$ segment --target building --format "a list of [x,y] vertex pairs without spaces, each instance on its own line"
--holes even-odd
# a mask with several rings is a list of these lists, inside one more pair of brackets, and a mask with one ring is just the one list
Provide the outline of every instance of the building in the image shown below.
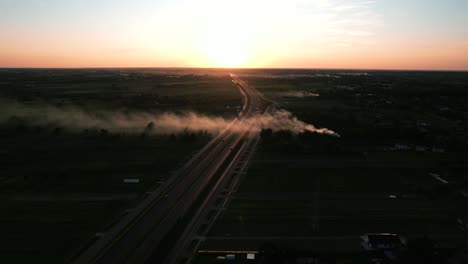
[[406,239],[397,234],[387,233],[369,233],[361,236],[362,241],[361,246],[366,251],[380,251],[384,253],[388,256],[393,255],[392,252],[397,252],[406,247]]

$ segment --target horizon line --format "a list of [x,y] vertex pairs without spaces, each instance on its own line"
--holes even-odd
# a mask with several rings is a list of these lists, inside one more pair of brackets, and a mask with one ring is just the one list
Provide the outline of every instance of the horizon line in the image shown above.
[[337,68],[330,68],[296,67],[228,67],[209,67],[187,66],[128,66],[124,67],[118,66],[113,66],[109,67],[105,66],[100,66],[96,67],[0,67],[0,70],[18,69],[33,70],[70,70],[103,69],[170,69],[205,69],[228,70],[337,70],[360,71],[387,71],[430,72],[468,72],[468,69],[415,69],[393,68]]

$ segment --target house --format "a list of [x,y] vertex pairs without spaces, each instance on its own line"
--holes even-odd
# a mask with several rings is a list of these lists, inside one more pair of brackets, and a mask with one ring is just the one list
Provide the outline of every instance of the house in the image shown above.
[[417,152],[424,152],[428,149],[426,147],[422,146],[416,146],[415,149]]
[[410,146],[402,144],[395,144],[394,149],[396,150],[403,151],[407,151],[411,149]]
[[433,147],[432,150],[433,153],[445,153],[445,149],[436,147]]
[[406,239],[397,234],[387,233],[369,233],[361,236],[362,241],[361,245],[365,251],[387,251],[400,250],[406,246]]

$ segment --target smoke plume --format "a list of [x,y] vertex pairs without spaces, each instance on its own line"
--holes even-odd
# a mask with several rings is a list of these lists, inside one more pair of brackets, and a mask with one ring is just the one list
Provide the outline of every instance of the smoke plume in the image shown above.
[[326,128],[317,128],[300,120],[296,117],[290,112],[285,110],[275,110],[271,113],[265,113],[260,119],[260,121],[262,128],[269,128],[275,131],[284,130],[288,130],[294,133],[299,133],[307,131],[316,133],[330,135],[330,136],[341,137],[337,133],[333,131]]
[[[28,105],[8,100],[0,100],[0,122],[6,122],[14,117],[30,125],[54,125],[68,128],[74,130],[79,130],[92,128],[101,129],[106,129],[113,132],[118,132],[141,133],[152,122],[150,133],[159,134],[165,134],[178,133],[185,130],[194,131],[205,131],[214,134],[224,129],[232,120],[221,117],[210,116],[193,112],[178,113],[168,112],[161,113],[137,112],[108,111],[100,110],[88,111],[79,107],[69,106],[59,107],[48,105]],[[289,130],[295,133],[307,131],[330,135],[339,137],[339,135],[333,131],[326,128],[317,128],[298,119],[289,112],[284,110],[275,110],[270,113],[266,113],[261,116],[254,117],[242,123],[248,125],[255,124],[259,124],[260,128],[269,128],[275,131],[284,130]],[[245,127],[240,126],[236,129],[244,129]]]

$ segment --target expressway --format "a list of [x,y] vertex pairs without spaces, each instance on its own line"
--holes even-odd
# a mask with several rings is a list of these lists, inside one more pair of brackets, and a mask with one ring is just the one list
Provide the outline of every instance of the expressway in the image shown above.
[[136,207],[131,210],[116,223],[98,237],[88,247],[83,249],[71,262],[76,263],[161,263],[165,257],[167,263],[172,263],[180,251],[194,246],[192,240],[214,202],[221,189],[233,175],[233,169],[241,163],[248,161],[258,134],[258,122],[254,122],[265,104],[260,94],[235,75],[231,74],[232,81],[239,87],[243,100],[243,106],[238,116],[223,130],[176,172],[158,189],[148,193],[147,197]]

